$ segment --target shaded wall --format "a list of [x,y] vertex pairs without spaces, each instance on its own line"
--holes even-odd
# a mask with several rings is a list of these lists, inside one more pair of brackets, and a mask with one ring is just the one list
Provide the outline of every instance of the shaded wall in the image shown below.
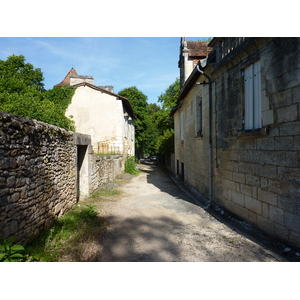
[[0,236],[4,238],[15,236],[15,241],[26,245],[43,231],[51,226],[57,218],[70,209],[77,201],[77,182],[79,174],[77,170],[77,143],[82,145],[91,142],[88,136],[78,134],[38,121],[9,114],[5,112],[0,112]]

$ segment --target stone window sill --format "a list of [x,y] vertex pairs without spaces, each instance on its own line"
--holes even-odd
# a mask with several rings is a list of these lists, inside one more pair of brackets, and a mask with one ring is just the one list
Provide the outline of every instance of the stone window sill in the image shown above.
[[269,128],[268,127],[264,127],[262,128],[247,130],[241,130],[237,131],[237,137],[239,138],[246,137],[263,136],[267,136],[269,132]]

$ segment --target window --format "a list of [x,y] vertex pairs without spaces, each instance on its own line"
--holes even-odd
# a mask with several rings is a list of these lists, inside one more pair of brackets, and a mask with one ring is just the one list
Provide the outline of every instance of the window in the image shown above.
[[196,117],[195,128],[196,136],[202,136],[202,97],[198,96],[196,96],[195,106],[195,119]]
[[180,129],[181,131],[180,130],[181,137],[181,141],[184,141],[184,111],[182,111],[180,117]]
[[244,70],[244,76],[245,98],[245,110],[244,129],[247,130],[260,128],[262,127],[261,114],[261,78],[260,63],[259,61],[249,66],[249,67]]

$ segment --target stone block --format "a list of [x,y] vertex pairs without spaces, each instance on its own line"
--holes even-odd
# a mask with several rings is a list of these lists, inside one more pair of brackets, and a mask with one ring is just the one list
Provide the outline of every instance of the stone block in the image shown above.
[[250,186],[244,184],[241,184],[240,186],[240,190],[242,194],[249,196],[252,196],[253,194],[253,188],[254,187]]
[[245,177],[246,179],[246,184],[248,185],[259,186],[260,182],[260,180],[259,176],[248,174],[247,173]]
[[273,192],[266,191],[260,188],[258,188],[258,200],[260,200],[262,202],[275,206],[277,206],[277,194],[271,193]]
[[231,191],[231,196],[230,200],[235,203],[243,207],[245,206],[245,200],[244,200],[245,198],[244,194],[234,191]]
[[289,242],[289,230],[284,226],[277,223],[275,223],[274,226],[275,236],[281,240],[287,242]]
[[255,213],[261,215],[262,213],[262,205],[261,201],[258,200],[249,196],[245,196],[245,207]]
[[265,203],[262,203],[262,216],[266,218],[267,220],[269,217],[269,205]]
[[299,161],[298,152],[296,151],[286,151],[286,156],[285,165],[288,167],[298,167],[299,165]]
[[275,226],[274,222],[273,222],[266,218],[262,216],[258,215],[257,216],[257,226],[259,227],[266,232],[271,235],[274,235],[275,231]]
[[256,213],[249,210],[248,213],[248,221],[255,226],[256,226],[257,222],[257,215]]
[[291,99],[293,99],[293,103],[300,103],[300,86],[293,88],[292,91],[293,98]]
[[284,211],[281,209],[277,207],[270,205],[269,210],[269,219],[274,222],[279,224],[284,225]]
[[265,137],[263,138],[258,138],[257,141],[257,149],[260,150],[274,150],[275,148],[274,138],[273,137],[269,138],[271,137]]
[[[294,139],[291,135],[290,137],[275,137],[275,150],[293,150],[293,143]],[[300,140],[299,141],[300,143]]]
[[291,122],[292,121],[296,120],[298,117],[298,106],[296,105],[292,105],[288,106],[280,108],[277,109],[277,119],[279,123]]
[[285,212],[285,225],[288,229],[292,230],[297,233],[300,234],[300,216],[296,214],[288,212]]
[[300,135],[300,121],[294,121],[296,122],[292,122],[281,124],[280,127],[280,136],[289,136]]
[[261,113],[262,117],[262,126],[264,127],[270,125],[272,125],[274,122],[274,114],[272,109],[268,110],[266,110]]
[[245,183],[245,175],[244,173],[234,172],[233,173],[233,181],[241,183]]

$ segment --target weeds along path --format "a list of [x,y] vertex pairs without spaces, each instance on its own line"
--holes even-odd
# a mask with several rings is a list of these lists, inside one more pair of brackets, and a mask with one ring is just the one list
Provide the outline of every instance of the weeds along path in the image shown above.
[[119,187],[121,194],[105,198],[102,197],[102,201],[95,201],[99,215],[105,219],[108,225],[105,234],[100,237],[98,242],[93,244],[94,250],[99,254],[95,260],[106,262],[161,262],[184,261],[188,262],[245,261],[281,261],[279,257],[239,234],[214,218],[200,207],[194,204],[192,199],[182,192],[164,172],[161,168],[150,164],[146,165],[139,165],[143,172]]

